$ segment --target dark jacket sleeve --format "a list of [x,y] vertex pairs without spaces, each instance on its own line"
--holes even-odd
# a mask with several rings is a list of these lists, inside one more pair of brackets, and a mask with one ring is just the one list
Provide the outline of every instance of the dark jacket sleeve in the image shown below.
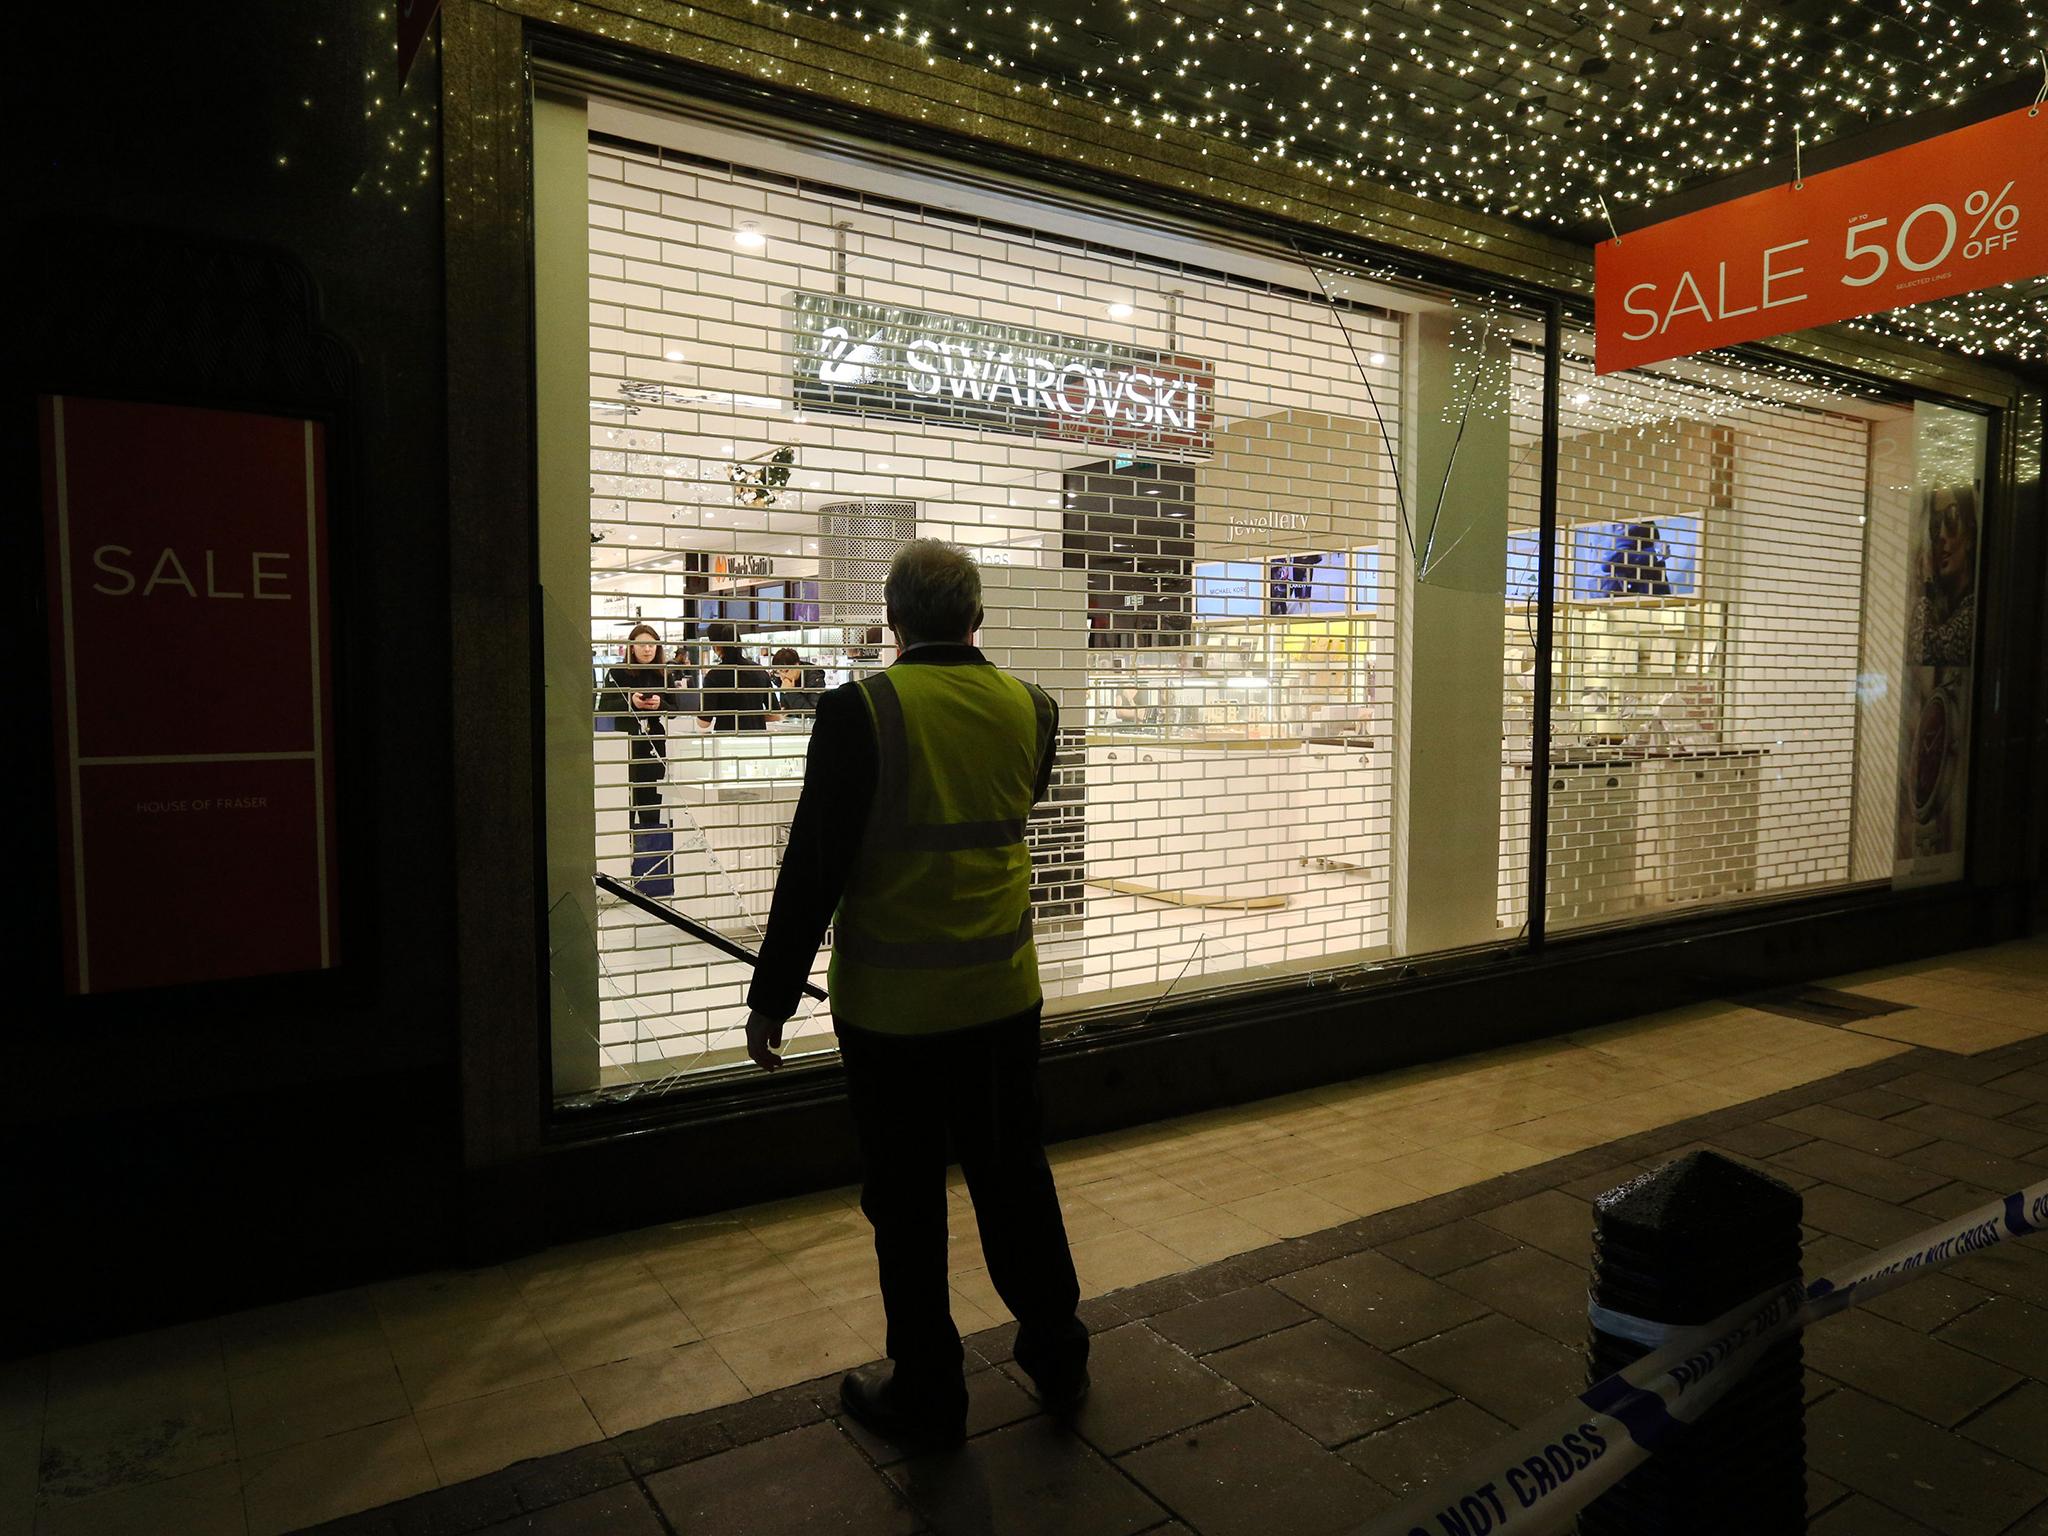
[[819,699],[806,764],[805,778],[774,892],[768,926],[747,1000],[750,1011],[785,1020],[797,1011],[808,975],[858,854],[874,792],[877,769],[876,749],[866,707],[851,683],[828,692]]
[[1051,709],[1051,726],[1048,732],[1037,774],[1033,798],[1034,805],[1044,802],[1049,792],[1057,753],[1059,714],[1057,702],[1047,695],[1047,701]]
[[616,668],[607,668],[604,688],[599,691],[595,705],[595,726],[598,731],[632,730],[631,711],[624,689],[619,682]]

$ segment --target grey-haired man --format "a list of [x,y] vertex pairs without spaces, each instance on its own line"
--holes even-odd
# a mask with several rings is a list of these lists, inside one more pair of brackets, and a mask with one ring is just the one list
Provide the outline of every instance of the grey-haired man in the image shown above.
[[806,772],[749,1001],[749,1054],[770,1069],[828,921],[835,925],[830,988],[849,1096],[867,1170],[861,1204],[874,1228],[891,1363],[848,1373],[841,1399],[852,1416],[899,1442],[945,1443],[963,1434],[967,1404],[961,1343],[949,1309],[945,1173],[949,1149],[964,1171],[992,1284],[1020,1324],[1014,1353],[1049,1408],[1069,1408],[1087,1392],[1087,1335],[1076,1315],[1079,1293],[1052,1174],[1043,1151],[1037,1073],[1042,999],[1030,926],[1030,859],[1024,825],[1050,783],[1058,710],[1043,690],[996,670],[970,641],[983,620],[979,571],[961,549],[920,539],[894,559],[884,593],[900,656],[887,670],[821,697]]

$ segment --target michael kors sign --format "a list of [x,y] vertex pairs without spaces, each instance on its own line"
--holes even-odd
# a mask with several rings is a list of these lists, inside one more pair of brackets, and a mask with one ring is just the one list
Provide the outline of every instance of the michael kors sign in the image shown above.
[[795,293],[795,401],[799,408],[938,421],[1038,436],[1190,452],[1207,451],[1214,418],[1214,369],[1201,359],[1140,348],[1124,348],[1054,333],[824,295]]

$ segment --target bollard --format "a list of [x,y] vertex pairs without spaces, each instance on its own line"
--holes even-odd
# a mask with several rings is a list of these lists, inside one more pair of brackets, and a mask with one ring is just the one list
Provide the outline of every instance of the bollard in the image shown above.
[[[1707,1323],[1736,1304],[1801,1276],[1801,1199],[1784,1183],[1712,1152],[1694,1152],[1596,1199],[1590,1380],[1595,1383],[1650,1353],[1657,1327]],[[1805,1529],[1803,1348],[1797,1334],[1768,1350],[1741,1384],[1703,1418],[1660,1446],[1657,1454],[1588,1507],[1580,1516],[1580,1536],[1796,1536]]]

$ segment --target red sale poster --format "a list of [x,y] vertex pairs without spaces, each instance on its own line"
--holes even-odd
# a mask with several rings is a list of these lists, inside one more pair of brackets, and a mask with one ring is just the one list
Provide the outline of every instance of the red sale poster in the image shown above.
[[2048,272],[2048,110],[2021,109],[1842,167],[1659,223],[1595,247],[1596,371],[1603,374],[2021,280]]
[[40,401],[64,973],[68,992],[83,994],[328,968],[337,962],[335,819],[325,448],[322,424],[301,418],[54,395]]

